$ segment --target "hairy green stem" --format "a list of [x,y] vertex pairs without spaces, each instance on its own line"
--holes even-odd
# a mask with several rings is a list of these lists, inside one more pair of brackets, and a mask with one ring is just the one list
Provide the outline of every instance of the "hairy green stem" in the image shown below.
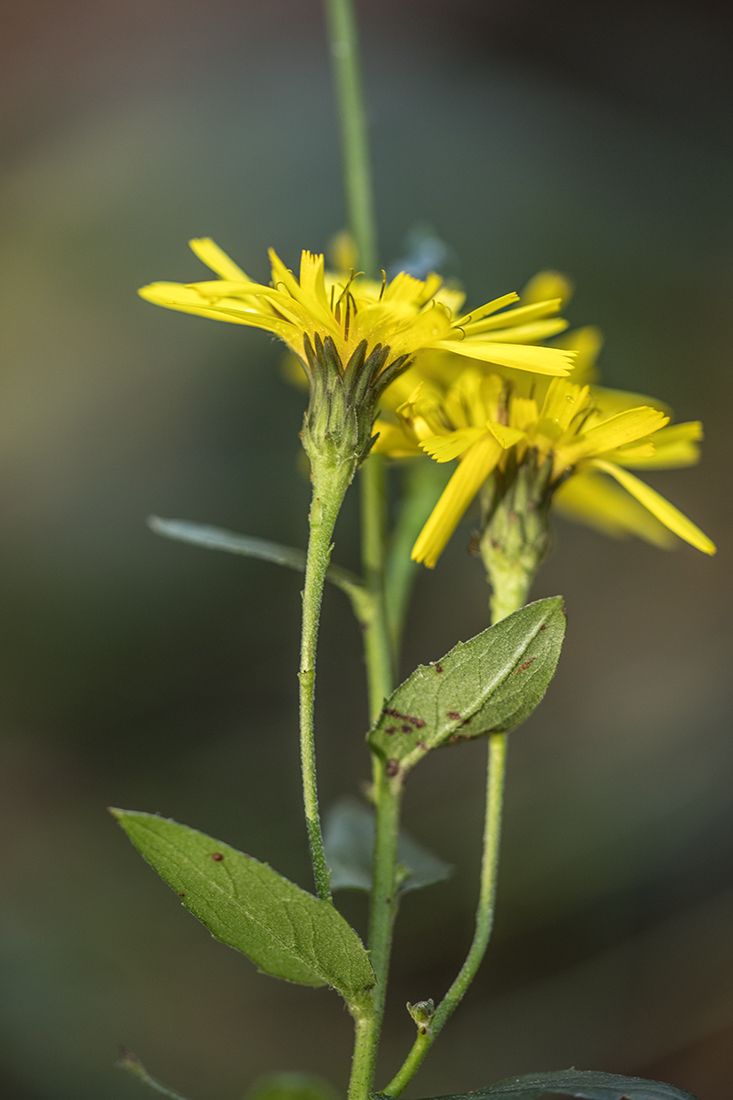
[[377,254],[373,194],[366,115],[364,104],[360,67],[357,29],[352,0],[325,0],[325,5],[334,75],[339,110],[345,187],[349,220],[358,255],[358,262],[368,276],[376,275]]
[[309,521],[309,537],[302,602],[302,624],[300,670],[300,741],[303,793],[306,823],[317,895],[322,900],[330,900],[330,874],[325,858],[317,789],[314,729],[314,714],[317,640],[323,591],[332,548],[331,541],[337,516],[352,474],[346,466],[320,470],[313,466],[313,490]]
[[387,535],[387,499],[384,455],[372,453],[360,470],[361,518],[361,545],[362,567],[365,584],[371,599],[371,615],[364,629],[364,645],[368,684],[370,722],[375,721],[381,711],[385,699],[392,691],[392,655],[387,620],[384,583],[385,575]]
[[438,1007],[429,1025],[420,1030],[406,1061],[383,1092],[390,1096],[398,1096],[416,1073],[425,1056],[445,1024],[462,999],[477,972],[485,953],[491,934],[494,918],[506,755],[506,734],[494,734],[489,739],[489,762],[487,782],[486,810],[479,901],[477,909],[474,937],[467,957],[458,975]]
[[[507,734],[494,734],[489,737],[485,817],[479,897],[476,914],[474,935],[467,957],[456,978],[437,1008],[429,1025],[419,1029],[414,1044],[401,1068],[383,1092],[389,1096],[399,1096],[416,1072],[447,1021],[458,1006],[474,978],[484,957],[490,938],[494,921],[506,766]],[[525,602],[533,576],[525,572],[522,584],[517,585],[515,576],[506,586],[495,578],[491,601],[492,617],[494,623],[519,609]]]
[[[393,928],[397,909],[396,868],[401,792],[401,781],[388,777],[383,762],[373,755],[373,786],[376,816],[375,843],[368,943],[377,981],[373,993],[374,1022],[371,1036],[368,1087],[371,1091],[386,995]],[[365,631],[364,642],[370,705],[370,720],[375,722],[392,688],[392,658],[384,594],[387,536],[387,502],[384,458],[374,453],[361,469],[362,560],[366,584],[372,598],[372,618]]]
[[[376,275],[377,253],[372,178],[353,0],[324,0],[340,119],[346,197],[350,226],[356,245],[359,265],[368,276]],[[371,1092],[385,996],[395,905],[396,846],[399,827],[399,793],[394,791],[376,758],[373,763],[376,810],[375,852],[370,917],[369,945],[377,979],[370,1012],[362,1017],[355,1013],[355,1044],[348,1100],[366,1100]],[[371,597],[371,612],[364,638],[371,719],[375,720],[392,688],[392,658],[384,594],[384,575],[386,551],[386,501],[384,459],[372,454],[362,469],[362,555],[367,589]]]

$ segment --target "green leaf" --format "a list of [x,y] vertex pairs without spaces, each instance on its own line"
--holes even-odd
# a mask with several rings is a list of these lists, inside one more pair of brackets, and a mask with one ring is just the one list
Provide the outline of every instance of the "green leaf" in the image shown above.
[[429,751],[449,743],[472,739],[489,733],[510,731],[528,717],[541,700],[555,671],[564,637],[566,623],[562,597],[553,597],[530,604],[465,643],[458,643],[443,659],[428,666],[420,666],[389,698],[368,737],[369,746],[389,764],[391,774],[406,773]]
[[375,981],[368,955],[355,931],[329,902],[321,901],[281,876],[267,865],[193,829],[153,814],[111,809],[135,847],[182,900],[183,905],[207,927],[214,937],[247,955],[264,973],[309,986],[331,985],[349,1002],[359,1001]]
[[[348,889],[371,890],[375,825],[373,809],[354,798],[347,797],[338,801],[327,813],[325,819],[324,840],[327,862],[331,870],[331,890]],[[403,875],[397,893],[403,893],[421,888],[446,879],[452,874],[452,866],[431,853],[401,829],[398,842],[398,861]]]
[[697,1100],[688,1092],[670,1085],[645,1079],[593,1071],[572,1070],[530,1074],[525,1076],[509,1078],[486,1088],[463,1094],[434,1098],[430,1100],[538,1100],[542,1097],[556,1095],[568,1096],[590,1100]]
[[[302,573],[305,571],[306,556],[305,551],[259,538],[237,534],[217,527],[188,521],[166,519],[153,515],[148,518],[147,522],[152,531],[165,537],[210,549],[215,549],[271,562]],[[352,602],[356,616],[362,622],[370,620],[372,613],[371,597],[359,577],[348,570],[332,564],[327,570],[326,579],[344,592]]]
[[300,1072],[282,1072],[268,1074],[256,1080],[246,1095],[246,1100],[338,1100],[338,1093],[327,1081],[313,1074]]

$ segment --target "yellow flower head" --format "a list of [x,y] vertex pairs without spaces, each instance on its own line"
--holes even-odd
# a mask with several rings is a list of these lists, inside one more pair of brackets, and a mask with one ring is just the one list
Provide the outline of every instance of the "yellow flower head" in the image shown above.
[[464,295],[444,286],[440,277],[431,273],[424,282],[403,272],[390,281],[375,282],[360,275],[340,276],[325,272],[323,256],[303,251],[298,279],[271,249],[272,282],[267,286],[254,282],[210,239],[191,240],[191,249],[219,278],[188,284],[160,282],[144,287],[139,292],[143,298],[158,305],[223,321],[266,329],[280,338],[302,360],[305,340],[313,347],[330,338],[342,364],[346,364],[364,340],[369,354],[376,346],[389,349],[384,370],[394,360],[426,348],[445,349],[464,357],[551,376],[566,376],[574,360],[573,350],[536,346],[539,341],[566,328],[566,322],[551,316],[559,311],[559,297],[504,312],[505,307],[520,299],[516,293],[507,294],[468,314],[459,315]]
[[[696,526],[656,492],[629,472],[627,467],[662,468],[690,465],[699,459],[700,422],[669,426],[668,414],[639,396],[580,384],[566,378],[520,382],[470,366],[447,386],[425,380],[397,410],[397,423],[376,422],[380,434],[375,448],[397,457],[425,452],[438,462],[461,461],[414,545],[412,558],[433,567],[472,499],[490,478],[510,478],[525,463],[544,469],[543,492],[557,495],[558,504],[570,514],[615,535],[635,533],[661,546],[670,544],[672,532],[704,552],[715,553],[714,545]],[[609,475],[622,489],[606,479]]]

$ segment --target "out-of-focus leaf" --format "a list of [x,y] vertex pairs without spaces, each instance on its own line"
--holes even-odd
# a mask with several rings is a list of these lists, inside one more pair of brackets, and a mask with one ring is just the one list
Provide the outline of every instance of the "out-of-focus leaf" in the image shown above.
[[595,1071],[572,1070],[531,1074],[507,1079],[489,1087],[464,1094],[431,1098],[431,1100],[535,1100],[556,1095],[576,1097],[582,1100],[697,1100],[690,1092],[670,1085],[641,1078],[625,1076]]
[[[374,810],[353,798],[347,797],[338,801],[328,812],[325,819],[324,842],[327,862],[331,870],[331,890],[346,889],[372,890],[372,866],[375,832]],[[415,890],[447,879],[453,871],[450,865],[430,852],[401,829],[398,842],[398,864],[402,869],[402,877],[398,889],[399,893]]]
[[359,1001],[375,981],[369,958],[357,934],[330,903],[318,899],[276,873],[272,868],[198,831],[156,815],[115,809],[111,810],[134,845],[188,908],[217,938],[245,954],[265,973],[310,986],[331,985],[349,1002]]
[[338,1100],[338,1093],[327,1081],[313,1074],[300,1072],[283,1072],[269,1074],[257,1079],[247,1093],[244,1100]]
[[509,732],[528,717],[541,700],[555,671],[564,637],[566,624],[562,598],[556,597],[531,603],[465,643],[458,643],[444,658],[428,666],[420,666],[387,700],[380,716],[368,736],[369,746],[388,763],[390,774],[407,773],[428,751],[450,743],[471,739],[493,732]]
[[[152,531],[165,537],[210,549],[214,549],[271,562],[302,573],[305,571],[306,556],[305,551],[255,537],[242,535],[223,529],[190,521],[164,519],[157,516],[150,516],[147,522]],[[358,576],[338,566],[330,565],[326,575],[327,580],[346,593],[352,602],[356,614],[360,621],[368,620],[371,610],[370,596]]]

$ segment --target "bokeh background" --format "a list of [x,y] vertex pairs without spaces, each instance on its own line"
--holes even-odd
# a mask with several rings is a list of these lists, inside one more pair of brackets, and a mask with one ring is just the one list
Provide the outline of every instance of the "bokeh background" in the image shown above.
[[[317,1071],[344,1088],[351,1026],[336,997],[275,982],[208,936],[142,862],[104,811],[108,804],[159,811],[230,841],[310,886],[300,809],[295,716],[299,578],[274,567],[163,541],[144,526],[149,512],[197,520],[304,546],[308,489],[297,467],[302,397],[280,378],[281,351],[265,334],[154,309],[135,297],[135,287],[157,278],[196,279],[203,270],[185,247],[189,236],[212,235],[255,277],[265,278],[268,244],[294,265],[301,247],[320,250],[345,219],[328,58],[317,0],[5,0],[0,73],[0,280],[0,758],[1,874],[0,1094],[8,1100],[126,1100],[142,1088],[112,1067],[120,1041],[190,1100],[239,1100],[257,1075],[279,1068]],[[483,972],[407,1095],[460,1092],[509,1074],[574,1065],[664,1077],[708,1100],[729,1098],[733,1066],[733,748],[731,736],[731,293],[733,285],[730,9],[703,0],[594,4],[573,0],[365,0],[360,4],[383,264],[403,255],[408,231],[425,224],[450,245],[473,304],[517,287],[546,265],[568,271],[578,283],[569,317],[605,329],[604,376],[610,384],[664,396],[682,419],[703,417],[708,431],[702,467],[649,477],[721,545],[713,561],[684,546],[673,554],[561,524],[535,594],[565,594],[571,623],[560,671],[541,709],[512,740],[497,932]],[[476,889],[485,745],[439,752],[411,779],[406,810],[410,830],[456,866],[454,879],[404,900],[380,1080],[395,1069],[413,1036],[403,1002],[443,994],[470,940]],[[323,803],[358,789],[368,770],[361,642],[340,592],[326,594],[318,709]],[[409,623],[404,672],[487,625],[487,591],[479,563],[468,555],[470,516],[434,573],[421,575]],[[336,560],[356,565],[356,493],[339,521]],[[343,911],[363,928],[365,900],[344,896]]]

